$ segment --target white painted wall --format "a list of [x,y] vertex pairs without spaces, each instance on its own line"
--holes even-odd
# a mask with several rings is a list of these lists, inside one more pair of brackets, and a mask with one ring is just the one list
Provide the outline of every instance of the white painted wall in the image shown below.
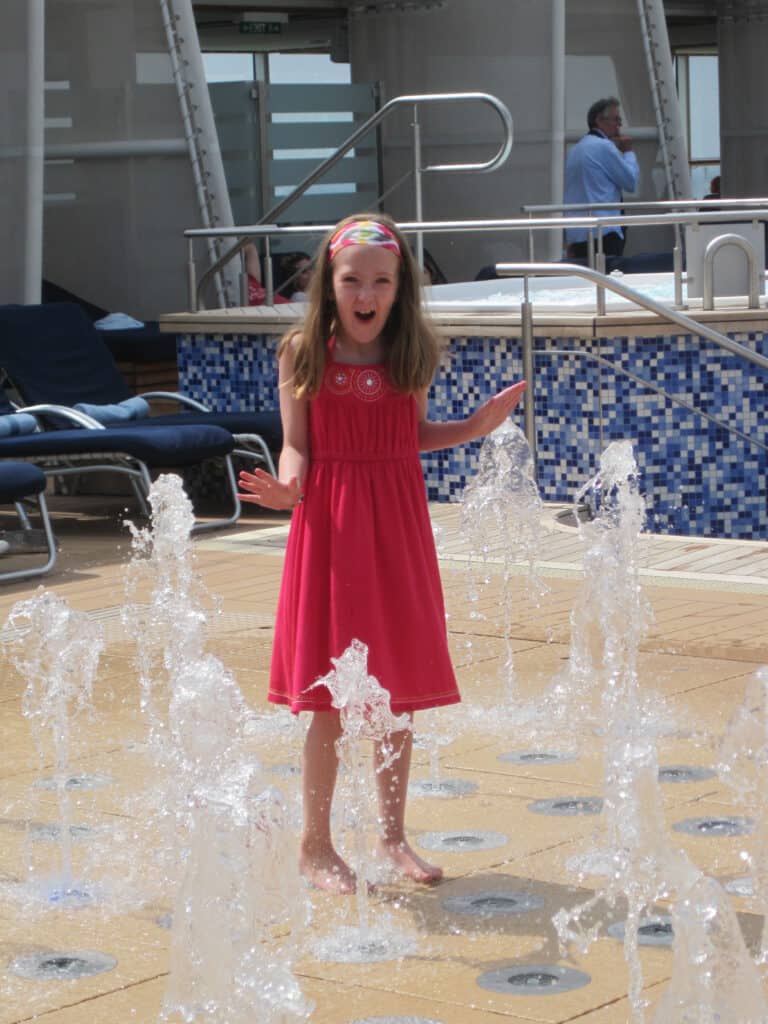
[[[112,311],[122,311],[142,319],[154,319],[164,312],[187,308],[184,229],[202,225],[158,0],[57,0],[46,5],[46,147],[43,269],[45,278],[87,300]],[[145,143],[162,150],[149,155],[125,155],[121,148]],[[80,157],[52,159],[75,148],[79,147]]]

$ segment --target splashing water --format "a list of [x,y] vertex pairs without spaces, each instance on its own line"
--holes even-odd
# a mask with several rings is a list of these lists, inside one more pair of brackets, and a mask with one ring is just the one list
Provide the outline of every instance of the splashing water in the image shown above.
[[742,855],[750,866],[752,879],[752,892],[764,917],[758,962],[768,963],[768,815],[764,812],[768,806],[768,667],[762,667],[748,685],[744,701],[727,727],[720,748],[718,769],[724,781],[734,790],[739,801],[751,811],[756,823],[756,836],[754,854],[750,857],[745,851]]
[[[574,502],[574,513],[584,547],[584,580],[571,614],[571,645],[569,663],[545,699],[550,716],[572,729],[580,725],[595,726],[606,720],[611,722],[620,707],[628,719],[637,714],[649,719],[664,717],[651,714],[657,697],[640,706],[637,670],[637,654],[648,625],[650,610],[639,583],[640,539],[645,520],[645,505],[639,489],[639,476],[631,444],[625,440],[611,443],[601,456],[599,472],[580,489]],[[584,501],[593,511],[592,521],[582,523],[575,510]],[[594,698],[601,694],[600,706],[595,706]]]
[[373,741],[379,752],[377,771],[388,770],[397,760],[401,752],[394,742],[394,736],[412,728],[409,714],[394,715],[391,710],[389,694],[368,671],[368,647],[355,639],[339,659],[332,659],[333,670],[310,687],[325,686],[330,692],[333,707],[340,711],[341,734],[336,744],[341,776],[350,790],[344,797],[347,827],[352,831],[354,849],[351,864],[357,879],[356,890],[357,927],[340,929],[337,936],[317,944],[317,955],[322,959],[357,961],[389,959],[410,953],[415,946],[409,938],[400,934],[382,913],[375,925],[370,925],[368,887],[375,879],[375,858],[369,850],[369,834],[376,819],[367,768],[367,743]]
[[58,806],[58,823],[50,829],[51,838],[58,839],[60,865],[54,879],[36,879],[29,856],[25,894],[52,906],[76,906],[90,903],[96,889],[89,883],[75,880],[73,874],[73,823],[71,791],[67,784],[72,774],[71,759],[72,736],[78,719],[93,717],[93,685],[103,647],[101,628],[85,614],[74,611],[64,600],[40,588],[33,598],[16,603],[10,611],[6,625],[16,638],[9,644],[12,662],[19,673],[27,682],[22,702],[22,713],[30,722],[41,768],[53,757],[55,768],[53,776]]
[[768,1018],[768,1005],[763,994],[759,972],[747,953],[735,913],[724,892],[715,881],[700,874],[688,888],[682,890],[671,911],[674,936],[672,976],[653,1017],[654,1024],[763,1024]]
[[[603,453],[599,474],[580,491],[576,503],[587,497],[595,518],[581,530],[587,545],[584,557],[586,583],[572,617],[573,634],[570,672],[555,686],[555,700],[570,707],[572,719],[594,724],[593,689],[596,683],[603,689],[599,718],[606,736],[604,780],[604,817],[608,835],[607,850],[597,857],[607,878],[592,899],[570,911],[560,910],[554,919],[561,943],[575,942],[584,950],[595,940],[601,924],[585,927],[600,903],[627,905],[624,946],[629,972],[629,998],[635,1021],[644,1022],[643,980],[638,951],[638,929],[644,916],[657,901],[678,893],[672,912],[675,941],[675,971],[655,1020],[659,1024],[725,1021],[756,1024],[765,1018],[752,1016],[759,984],[732,911],[722,890],[668,842],[659,782],[655,735],[658,731],[658,711],[651,713],[639,693],[637,658],[648,615],[638,579],[638,547],[645,516],[632,449],[628,442],[615,442]],[[594,658],[587,638],[592,631],[599,657]],[[728,963],[739,983],[726,979]]]
[[[151,489],[152,533],[133,531],[137,549],[147,554],[153,589],[149,606],[150,629],[139,637],[143,711],[149,728],[149,750],[159,782],[146,800],[156,808],[155,821],[169,837],[160,856],[166,893],[175,891],[171,945],[171,975],[163,1006],[163,1018],[179,1013],[184,1020],[252,1024],[255,1005],[264,1024],[280,1024],[307,1018],[311,1010],[290,970],[292,942],[283,932],[291,932],[299,917],[299,888],[287,808],[278,793],[266,785],[248,739],[260,732],[234,678],[205,647],[204,592],[193,571],[190,534],[193,521],[191,506],[176,476],[162,476]],[[134,608],[124,618],[135,627],[144,621]],[[270,942],[280,929],[280,943]]]
[[[567,719],[570,724],[601,722],[605,732],[603,817],[607,827],[607,848],[583,859],[582,869],[608,876],[593,898],[570,912],[561,910],[554,918],[563,945],[572,940],[585,949],[597,938],[599,923],[587,929],[582,925],[602,902],[614,908],[620,899],[626,900],[628,910],[623,944],[630,974],[629,997],[636,1020],[643,1021],[642,976],[638,952],[638,928],[642,914],[667,893],[669,874],[686,875],[686,865],[667,844],[659,785],[656,750],[640,712],[637,655],[647,616],[639,584],[637,551],[645,514],[632,447],[627,441],[612,443],[601,456],[599,473],[580,490],[575,505],[586,498],[593,508],[593,521],[579,526],[584,548],[585,581],[572,613],[571,661],[567,670],[557,682],[547,701],[555,720]],[[600,715],[595,719],[592,703],[595,685],[602,687]],[[592,657],[592,642],[597,648],[597,658]]]
[[441,749],[453,743],[462,730],[466,728],[463,705],[451,705],[443,707],[428,709],[420,715],[419,732],[414,734],[414,748],[422,749],[427,752],[429,763],[428,783],[438,793],[443,782],[441,762]]
[[[534,460],[525,435],[510,419],[484,439],[480,452],[478,473],[466,486],[462,499],[461,530],[468,552],[469,599],[474,607],[469,617],[477,619],[486,618],[479,608],[481,592],[490,586],[494,566],[501,566],[502,588],[500,606],[505,654],[500,670],[504,696],[494,708],[493,720],[499,731],[507,732],[510,726],[520,726],[539,719],[539,709],[521,703],[517,690],[511,627],[514,621],[513,580],[522,573],[525,577],[523,598],[537,608],[548,589],[536,570],[541,542],[541,516],[542,504],[535,478]],[[470,718],[488,728],[487,708],[475,707],[467,710]]]

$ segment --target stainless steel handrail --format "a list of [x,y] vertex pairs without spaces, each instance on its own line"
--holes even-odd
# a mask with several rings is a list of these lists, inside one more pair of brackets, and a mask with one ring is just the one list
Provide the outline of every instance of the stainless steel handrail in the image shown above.
[[[578,276],[594,283],[599,289],[606,289],[627,298],[651,312],[684,328],[687,332],[701,336],[730,352],[768,371],[768,358],[738,343],[717,331],[695,321],[673,309],[667,307],[616,280],[587,267],[571,264],[525,263],[497,263],[495,272],[501,277],[522,277],[527,281],[532,276]],[[534,368],[533,335],[533,312],[532,305],[526,296],[521,306],[523,362],[527,374]],[[525,433],[535,459],[536,432],[533,402],[527,399],[524,403]],[[529,394],[533,391],[534,381],[529,378]]]
[[[402,222],[397,226],[406,234],[426,234],[482,232],[550,230],[554,227],[584,227],[599,234],[597,256],[602,263],[602,228],[619,225],[663,226],[688,224],[731,223],[734,217],[730,211],[714,210],[710,212],[700,212],[600,217],[588,216],[569,217],[513,218],[465,221],[428,221]],[[333,224],[290,226],[260,223],[233,227],[187,229],[184,233],[188,248],[188,276],[191,312],[197,311],[195,267],[193,248],[194,239],[215,236],[223,238],[236,237],[240,240],[229,252],[237,253],[249,238],[284,236],[322,235],[332,229]],[[677,246],[674,266],[675,304],[678,309],[682,306],[682,264]],[[768,207],[761,209],[740,210],[741,216],[750,220],[768,222]],[[604,292],[598,290],[598,313],[604,314]]]
[[647,200],[635,200],[612,203],[603,201],[595,202],[552,204],[527,204],[521,206],[521,212],[528,213],[564,212],[571,210],[579,210],[598,209],[613,205],[620,205],[622,209],[641,208],[664,210],[676,210],[699,209],[705,212],[708,207],[732,209],[736,211],[743,207],[751,207],[768,206],[768,198],[754,197],[755,198],[713,199]]
[[[768,208],[768,198],[762,197],[749,198],[698,200],[639,200],[621,201],[620,205],[623,212],[629,209],[643,209],[663,211],[680,211],[693,210],[704,213],[708,210],[715,212],[727,211],[731,214],[738,214],[746,210],[762,207]],[[599,210],[611,204],[604,202],[595,202],[551,204],[526,204],[521,206],[521,211],[530,217],[534,214],[544,214],[565,213],[569,211],[584,211]],[[683,251],[680,223],[673,223],[675,239],[673,254],[675,281],[675,304],[678,308],[682,307]],[[595,266],[594,249],[594,236],[591,230],[588,237],[589,266]],[[529,258],[532,262],[535,258],[533,233],[529,237]],[[605,266],[601,259],[601,264],[597,269],[605,272]],[[602,237],[598,242],[599,251],[602,251]]]
[[705,249],[703,260],[702,304],[703,310],[714,310],[714,258],[721,249],[727,246],[733,246],[742,250],[747,258],[749,277],[749,286],[748,305],[750,309],[759,308],[759,278],[757,253],[752,245],[743,237],[734,233],[725,233],[710,240]]
[[[479,92],[459,92],[455,93],[405,95],[396,97],[386,103],[356,130],[324,161],[307,176],[283,199],[265,214],[257,223],[264,224],[273,222],[358,143],[360,139],[384,120],[395,110],[406,105],[414,105],[414,154],[416,185],[416,215],[420,219],[422,204],[421,175],[425,173],[452,172],[490,172],[503,164],[509,156],[513,141],[513,122],[511,113],[503,102],[491,94]],[[500,117],[504,130],[504,138],[498,151],[490,160],[478,163],[421,165],[421,142],[418,108],[420,104],[451,103],[456,102],[480,102],[492,107]],[[194,312],[199,307],[202,291],[213,276],[248,243],[249,236],[244,236],[201,275],[192,299]],[[423,262],[423,243],[419,242],[420,266]],[[193,280],[193,274],[188,272],[189,281]]]
[[684,328],[687,332],[697,334],[709,340],[730,352],[768,370],[768,358],[734,341],[721,333],[682,314],[654,300],[610,276],[603,275],[591,268],[565,263],[552,264],[544,263],[497,263],[496,270],[500,277],[563,276],[579,276],[594,283],[598,287],[606,289],[627,298],[663,319],[674,323]]
[[[398,222],[399,229],[407,235],[422,232],[426,234],[510,231],[549,230],[553,227],[601,227],[622,225],[657,226],[684,224],[727,223],[732,221],[732,215],[727,210],[707,213],[696,213],[596,217],[592,216],[551,218],[507,218],[478,220],[414,221]],[[184,236],[188,239],[214,236],[219,237],[242,237],[243,243],[250,237],[257,237],[322,235],[333,228],[334,224],[290,225],[283,226],[259,222],[252,225],[240,225],[229,227],[185,229]],[[768,221],[768,207],[761,209],[749,209],[742,212],[743,219]]]

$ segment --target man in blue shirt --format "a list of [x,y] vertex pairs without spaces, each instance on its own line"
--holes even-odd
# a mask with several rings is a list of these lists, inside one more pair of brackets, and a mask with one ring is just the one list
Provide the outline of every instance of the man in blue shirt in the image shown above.
[[[590,213],[597,215],[619,215],[622,193],[635,191],[639,177],[639,168],[636,156],[632,150],[632,140],[621,132],[620,101],[613,96],[596,101],[590,108],[587,115],[589,131],[568,153],[565,172],[565,203],[606,203],[593,211],[572,212],[573,217]],[[566,229],[567,253],[572,258],[586,258],[588,230],[583,228]],[[621,256],[625,242],[623,230],[617,226],[608,228],[603,235],[603,250],[608,255]]]

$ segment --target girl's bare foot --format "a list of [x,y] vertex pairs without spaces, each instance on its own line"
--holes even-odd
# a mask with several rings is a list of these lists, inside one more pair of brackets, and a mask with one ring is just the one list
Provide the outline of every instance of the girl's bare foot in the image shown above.
[[441,880],[443,876],[443,871],[441,867],[429,863],[415,853],[406,840],[397,841],[385,840],[379,840],[379,852],[381,856],[387,859],[400,874],[422,884],[433,884]]
[[320,890],[336,894],[353,894],[356,890],[356,877],[354,873],[336,852],[332,849],[315,854],[301,853],[299,861],[299,870],[303,877],[314,887]]

